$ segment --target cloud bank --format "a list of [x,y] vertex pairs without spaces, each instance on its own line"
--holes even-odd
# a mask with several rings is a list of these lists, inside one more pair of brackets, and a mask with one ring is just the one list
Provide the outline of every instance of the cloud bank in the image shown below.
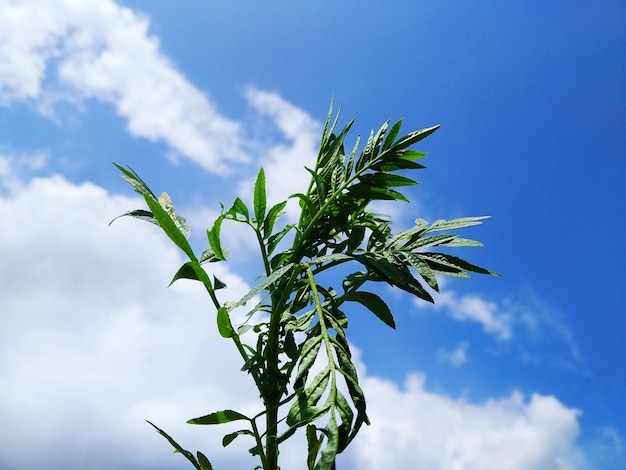
[[[192,282],[182,282],[167,290],[165,286],[183,259],[152,225],[123,219],[108,227],[107,222],[116,215],[140,205],[136,199],[113,195],[92,183],[73,184],[58,176],[30,179],[0,198],[0,220],[11,220],[11,230],[4,231],[0,252],[1,306],[0,347],[0,467],[18,469],[36,468],[65,469],[94,468],[186,468],[180,456],[170,454],[169,445],[149,429],[142,419],[152,420],[192,449],[202,449],[225,468],[250,468],[245,441],[225,450],[218,445],[224,431],[184,425],[186,419],[225,407],[256,412],[256,395],[243,374],[232,346],[218,337],[210,304]],[[363,384],[368,396],[372,426],[366,429],[343,460],[358,469],[551,468],[576,468],[582,457],[576,447],[579,413],[549,396],[533,395],[528,402],[518,393],[476,404],[427,391],[421,374],[410,375],[403,387],[369,374],[359,360]],[[216,273],[229,284],[233,299],[245,292],[248,286],[237,276],[224,269]],[[281,454],[287,468],[303,468],[297,445]]]
[[0,2],[0,105],[7,106],[17,102],[35,103],[44,113],[53,114],[55,101],[66,100],[75,103],[85,99],[96,99],[113,105],[116,111],[127,123],[128,131],[135,136],[166,143],[174,152],[189,159],[206,170],[217,173],[225,172],[235,163],[249,159],[242,148],[240,124],[221,115],[212,101],[185,78],[160,51],[158,39],[150,33],[148,18],[108,0],[81,2],[66,0],[24,0],[19,2]]

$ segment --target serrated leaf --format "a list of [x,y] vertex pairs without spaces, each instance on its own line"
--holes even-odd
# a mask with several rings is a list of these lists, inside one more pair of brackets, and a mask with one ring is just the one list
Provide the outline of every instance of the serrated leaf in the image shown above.
[[420,249],[427,248],[425,247],[442,246],[447,245],[447,243],[455,239],[458,236],[451,234],[444,234],[427,237],[419,238],[416,240],[406,244],[402,249],[414,251]]
[[[420,258],[425,259],[426,262],[435,262],[449,267],[454,268],[462,273],[464,271],[468,271],[483,274],[492,275],[500,277],[498,273],[486,269],[470,263],[458,257],[441,253],[419,253]],[[462,277],[469,277],[467,274]]]
[[375,164],[371,166],[372,170],[387,172],[393,171],[425,169],[426,167],[418,163],[412,161],[399,158],[389,159],[382,160]]
[[331,413],[329,421],[325,429],[326,429],[325,436],[326,434],[327,443],[325,449],[322,451],[320,459],[315,467],[315,470],[333,470],[338,449],[338,429],[335,414]]
[[293,263],[290,263],[274,271],[267,277],[261,282],[257,285],[236,303],[232,304],[229,308],[229,311],[237,307],[244,305],[257,294],[265,289],[275,282],[291,269],[293,268]]
[[359,177],[360,182],[369,186],[373,186],[385,188],[408,186],[418,185],[417,182],[410,178],[395,174],[378,172],[376,173],[369,173]]
[[363,183],[358,183],[349,187],[348,191],[351,197],[364,199],[369,201],[380,200],[401,200],[406,202],[410,202],[404,195],[394,190],[375,186],[371,186]]
[[427,137],[439,129],[440,125],[435,126],[431,127],[412,132],[401,138],[393,144],[393,146],[388,149],[388,153],[394,153],[403,150],[412,145]]
[[423,287],[411,274],[408,269],[400,262],[392,257],[394,256],[390,253],[376,254],[367,253],[356,257],[357,259],[375,272],[380,275],[381,279],[388,283],[417,296],[422,299],[434,303],[432,297]]
[[258,173],[254,188],[254,196],[253,201],[255,216],[258,226],[262,225],[265,219],[266,203],[266,183],[264,170],[265,169],[261,168]]
[[221,336],[225,338],[230,338],[236,335],[231,323],[227,307],[219,307],[217,315],[217,320],[218,330]]
[[391,311],[386,303],[377,295],[370,292],[359,291],[355,292],[350,292],[342,297],[347,301],[359,302],[373,313],[382,321],[391,328],[395,329],[396,325]]
[[314,336],[305,341],[302,347],[297,372],[294,380],[297,382],[303,374],[309,370],[314,363],[322,343],[322,336]]
[[476,240],[468,239],[457,237],[441,246],[454,247],[484,247],[483,243]]
[[439,291],[438,283],[436,277],[430,267],[416,255],[412,253],[408,252],[401,252],[400,255],[404,257],[411,266],[415,269],[431,288],[437,292]]
[[470,217],[460,218],[449,220],[437,220],[430,226],[429,231],[436,231],[449,230],[466,227],[478,225],[482,224],[483,220],[490,218],[490,216],[479,216],[477,217]]
[[201,425],[210,425],[221,424],[239,420],[243,420],[250,421],[250,418],[234,410],[227,409],[216,412],[200,417],[191,419],[187,421],[188,424]]
[[313,425],[308,425],[306,429],[307,445],[308,450],[307,459],[307,470],[313,470],[314,468],[316,458],[321,446],[322,438],[318,439],[317,436],[316,427]]

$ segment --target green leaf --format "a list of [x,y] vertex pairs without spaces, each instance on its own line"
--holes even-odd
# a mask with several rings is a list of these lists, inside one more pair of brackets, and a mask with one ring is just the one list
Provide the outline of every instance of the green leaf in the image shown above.
[[222,250],[220,238],[221,225],[223,220],[223,216],[219,216],[215,221],[211,229],[207,231],[208,240],[212,250],[215,256],[220,260],[226,260],[225,256]]
[[180,279],[187,279],[199,281],[197,274],[192,265],[192,262],[186,262],[178,270],[169,284],[168,287],[172,285],[176,281]]
[[200,465],[192,453],[182,448],[179,444],[164,431],[156,426],[151,422],[146,420],[146,422],[156,429],[159,434],[167,439],[170,443],[176,450],[176,452],[180,453],[190,461],[197,470],[204,470]]
[[331,413],[329,422],[326,427],[326,433],[327,443],[326,448],[322,451],[320,459],[315,467],[315,470],[333,470],[338,449],[338,429],[335,414]]
[[408,252],[402,252],[398,254],[401,256],[415,269],[431,288],[437,292],[439,291],[438,283],[436,277],[431,269],[428,264],[421,260],[416,254]]
[[369,292],[356,291],[358,292],[349,292],[342,297],[347,301],[351,301],[360,303],[367,308],[379,318],[384,323],[394,329],[396,326],[392,313],[386,303],[376,294]]
[[119,169],[123,174],[122,178],[132,185],[135,191],[145,197],[151,198],[157,200],[156,196],[152,192],[146,184],[132,168],[130,167],[125,168],[115,163],[112,164]]
[[419,256],[428,263],[431,262],[439,263],[450,267],[454,267],[463,272],[464,270],[481,274],[493,275],[500,277],[498,273],[483,268],[470,263],[458,257],[441,253],[419,253]]
[[159,226],[158,222],[157,222],[151,211],[141,210],[135,210],[127,212],[121,215],[116,217],[110,221],[109,226],[116,220],[122,217],[128,216],[149,222],[158,226]]
[[254,191],[254,206],[255,216],[258,226],[262,225],[265,219],[266,203],[266,186],[265,173],[262,167],[259,171],[255,184]]
[[354,413],[346,398],[337,390],[335,402],[336,404],[336,409],[341,419],[342,423],[339,428],[339,445],[338,452],[342,452],[349,443],[348,439],[350,430],[352,426],[352,422],[354,418]]
[[316,376],[306,391],[307,397],[307,402],[310,407],[315,406],[318,402],[330,382],[331,372],[330,366],[326,366],[328,367],[316,375]]
[[191,419],[187,421],[188,424],[201,425],[210,425],[221,424],[239,420],[252,421],[248,417],[236,411],[227,409],[220,411],[216,412],[197,418]]
[[386,150],[392,145],[400,130],[403,120],[401,119],[395,122],[387,134],[383,143],[382,147],[382,151]]
[[277,219],[282,213],[288,201],[283,201],[273,206],[269,211],[265,220],[263,224],[263,228],[264,238],[267,239],[272,235],[273,228],[275,223]]
[[322,438],[318,439],[317,437],[316,428],[314,425],[308,425],[306,429],[307,445],[308,450],[307,461],[307,470],[313,470],[314,468],[316,458],[319,451],[321,447],[322,442]]
[[480,242],[476,240],[468,239],[457,237],[442,245],[442,246],[453,247],[483,247],[484,245]]
[[222,289],[227,287],[227,285],[218,278],[215,276],[213,276],[213,282],[214,288],[215,290]]
[[382,280],[422,299],[434,303],[432,297],[411,274],[406,266],[393,257],[392,253],[365,253],[365,254],[354,257],[380,276]]
[[243,435],[247,435],[254,436],[254,435],[251,431],[247,430],[243,429],[245,430],[241,430],[225,435],[223,438],[222,443],[223,447],[226,447],[235,440],[238,436]]
[[196,260],[194,253],[184,233],[175,221],[165,209],[160,205],[158,201],[148,197],[144,197],[146,202],[153,215],[162,229],[167,235],[181,250],[187,254],[190,259]]
[[205,263],[210,263],[214,262],[223,261],[223,260],[216,256],[212,249],[207,249],[202,253],[200,258],[199,261],[200,264]]
[[201,452],[197,450],[197,459],[201,469],[204,470],[213,470],[213,468],[210,462],[206,456]]
[[387,173],[369,173],[360,176],[359,179],[361,183],[371,186],[386,188],[417,185],[418,183],[412,179],[404,176]]
[[440,125],[437,125],[432,127],[423,129],[421,130],[415,131],[401,138],[391,147],[388,150],[389,153],[394,153],[403,150],[412,145],[427,137],[432,134],[438,129],[439,129]]
[[217,317],[218,330],[222,337],[226,338],[230,338],[236,335],[231,323],[227,307],[219,307]]
[[293,267],[293,263],[290,263],[274,271],[266,278],[262,282],[258,284],[250,291],[236,303],[229,307],[230,310],[240,306],[244,305],[257,294],[268,287],[279,279]]
[[460,218],[449,220],[438,220],[433,223],[429,229],[429,231],[434,231],[449,230],[466,227],[478,225],[482,224],[483,220],[490,218],[490,216],[481,216],[477,217],[470,217]]
[[306,374],[316,360],[322,341],[322,336],[313,336],[305,341],[302,347],[300,355],[300,360],[295,380],[297,382],[303,374]]
[[394,190],[382,187],[372,186],[362,183],[358,183],[349,187],[348,191],[351,197],[363,199],[370,201],[377,200],[401,200],[406,202],[410,202],[404,195]]
[[238,197],[237,197],[234,202],[232,206],[227,213],[228,215],[237,220],[241,220],[236,216],[242,215],[245,221],[249,221],[249,212],[247,207],[245,203]]
[[187,279],[194,280],[202,282],[209,291],[213,291],[213,286],[210,279],[207,274],[202,267],[199,261],[191,261],[182,265],[174,276],[170,283],[168,287],[172,285],[176,281],[179,279]]
[[412,161],[399,158],[395,158],[393,159],[388,159],[382,160],[378,162],[371,166],[371,170],[386,172],[404,170],[410,170],[425,169],[425,166]]

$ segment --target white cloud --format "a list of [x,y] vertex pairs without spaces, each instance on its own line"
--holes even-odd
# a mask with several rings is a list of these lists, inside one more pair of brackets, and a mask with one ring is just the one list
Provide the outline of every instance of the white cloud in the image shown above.
[[0,105],[22,100],[33,100],[46,110],[57,99],[73,101],[83,98],[92,98],[113,104],[118,114],[127,120],[129,132],[136,136],[165,142],[174,150],[207,170],[218,173],[226,171],[232,163],[248,160],[242,149],[240,125],[218,113],[215,105],[180,73],[160,51],[158,39],[149,33],[149,22],[147,18],[109,0],[94,0],[87,2],[64,0],[23,0],[19,2],[0,2]]
[[[32,180],[0,201],[0,219],[7,221],[0,246],[0,313],[0,422],[0,468],[82,468],[169,467],[178,461],[167,444],[142,421],[148,418],[178,436],[185,444],[207,447],[199,440],[208,432],[183,424],[186,419],[212,411],[207,406],[239,408],[248,411],[257,396],[243,374],[233,372],[241,368],[234,347],[216,334],[214,312],[206,295],[194,283],[182,281],[166,290],[167,283],[183,259],[153,225],[123,219],[108,227],[109,219],[139,205],[138,200],[112,195],[92,184],[72,185],[59,176]],[[217,265],[217,275],[231,286],[229,297],[237,298],[248,289],[238,277]],[[217,434],[213,450],[224,456]],[[227,459],[237,462],[239,453],[233,452]]]
[[[469,294],[458,296],[455,291],[441,288],[441,293],[435,295],[435,304],[431,307],[420,301],[413,301],[418,308],[433,308],[437,310],[445,309],[449,314],[453,318],[460,321],[468,321],[479,323],[485,332],[493,335],[500,340],[510,340],[513,335],[513,327],[514,319],[510,313],[501,309],[495,302],[488,301],[477,295]],[[441,287],[446,284],[441,284]]]
[[456,367],[464,364],[468,360],[467,353],[469,346],[469,342],[463,342],[454,349],[450,350],[440,349],[437,353],[437,359],[442,362],[446,362]]
[[[267,181],[267,196],[270,203],[275,204],[298,192],[305,192],[311,175],[305,170],[305,166],[312,168],[315,163],[319,146],[319,141],[322,129],[321,124],[305,112],[282,99],[278,94],[250,88],[246,94],[248,102],[259,115],[269,118],[278,129],[287,142],[281,143],[261,144],[258,149],[260,153],[259,165],[264,167]],[[239,186],[240,194],[251,194],[256,175],[242,182]],[[297,213],[293,209],[288,212],[293,218]]]
[[[252,413],[257,410],[257,395],[242,372],[234,348],[216,333],[213,310],[198,285],[185,280],[166,290],[165,286],[183,259],[154,226],[125,218],[108,227],[111,217],[140,206],[139,200],[113,195],[90,183],[74,185],[58,176],[30,180],[0,200],[0,220],[9,221],[11,229],[2,233],[0,276],[0,372],[0,468],[160,468],[187,468],[181,456],[171,454],[170,446],[142,421],[147,418],[155,422],[191,449],[201,449],[215,459],[216,467],[249,468],[253,465],[246,451],[250,443],[243,440],[224,450],[219,444],[225,430],[185,425],[184,420],[224,407]],[[519,462],[515,468],[565,468],[578,457],[573,442],[578,431],[577,412],[562,405],[556,398],[533,395],[528,403],[519,394],[474,405],[425,390],[421,376],[410,376],[404,388],[366,373],[355,352],[368,398],[372,426],[365,429],[343,461],[354,461],[354,468],[508,468],[484,465],[489,456],[489,462]],[[222,268],[215,273],[232,287],[228,297],[236,298],[248,288],[239,277]],[[281,454],[289,468],[299,468],[303,440],[298,440]],[[565,464],[551,466],[560,458]]]
[[368,413],[373,424],[363,430],[348,458],[361,470],[392,468],[396,470],[452,470],[456,469],[473,470],[575,469],[585,466],[585,459],[574,443],[579,431],[577,410],[566,407],[554,397],[533,394],[528,401],[517,391],[508,397],[492,399],[478,405],[425,390],[425,378],[417,373],[409,376],[402,388],[391,382],[374,377],[366,377],[363,387],[368,397]]

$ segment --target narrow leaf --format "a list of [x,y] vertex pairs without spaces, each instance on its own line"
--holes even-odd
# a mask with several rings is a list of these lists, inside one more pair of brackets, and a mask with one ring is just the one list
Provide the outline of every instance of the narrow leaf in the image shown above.
[[386,303],[376,294],[369,292],[363,292],[360,291],[356,292],[349,292],[342,297],[347,301],[351,301],[360,303],[368,309],[387,325],[394,329],[396,326],[392,313]]
[[237,307],[244,305],[257,294],[268,287],[275,282],[280,278],[293,267],[293,263],[290,263],[274,271],[266,278],[258,284],[250,291],[236,303],[230,306],[229,309],[231,310]]
[[300,361],[298,367],[297,373],[295,379],[296,383],[300,378],[300,377],[308,371],[314,363],[320,348],[322,340],[322,336],[314,336],[305,341],[302,347],[300,355]]
[[149,222],[158,226],[159,225],[151,211],[141,210],[136,210],[130,211],[116,217],[110,221],[109,226],[116,220],[122,217],[128,216]]
[[151,422],[146,420],[146,422],[156,429],[159,434],[167,439],[174,448],[192,463],[194,467],[198,470],[204,470],[200,465],[192,453],[184,449],[172,438],[164,431],[156,426]]
[[433,223],[428,231],[435,231],[448,230],[478,225],[482,224],[483,220],[490,218],[490,216],[480,216],[478,217],[470,217],[460,218],[449,220],[438,220]]
[[421,130],[415,131],[401,138],[390,148],[388,150],[390,153],[405,149],[410,146],[416,143],[430,135],[440,128],[440,124],[432,127],[423,129]]
[[288,201],[283,201],[271,207],[263,224],[263,231],[265,239],[269,238],[272,234],[273,228],[275,223],[277,219],[282,213]]
[[201,425],[210,425],[221,424],[239,420],[243,420],[250,421],[250,418],[236,411],[228,409],[216,412],[197,418],[191,419],[187,421],[188,424]]
[[383,143],[382,148],[383,151],[387,150],[393,143],[398,134],[402,124],[403,120],[401,119],[395,122],[387,134]]
[[221,225],[223,220],[223,216],[219,216],[215,221],[211,229],[207,231],[208,240],[212,250],[215,256],[220,260],[226,260],[225,256],[222,250],[220,238]]
[[266,203],[266,183],[264,170],[262,167],[259,171],[255,184],[254,191],[254,206],[255,216],[258,226],[262,225],[265,219]]
[[326,427],[326,433],[327,443],[326,448],[322,451],[320,459],[315,467],[315,470],[333,470],[338,449],[338,429],[335,414],[331,413],[329,422]]

